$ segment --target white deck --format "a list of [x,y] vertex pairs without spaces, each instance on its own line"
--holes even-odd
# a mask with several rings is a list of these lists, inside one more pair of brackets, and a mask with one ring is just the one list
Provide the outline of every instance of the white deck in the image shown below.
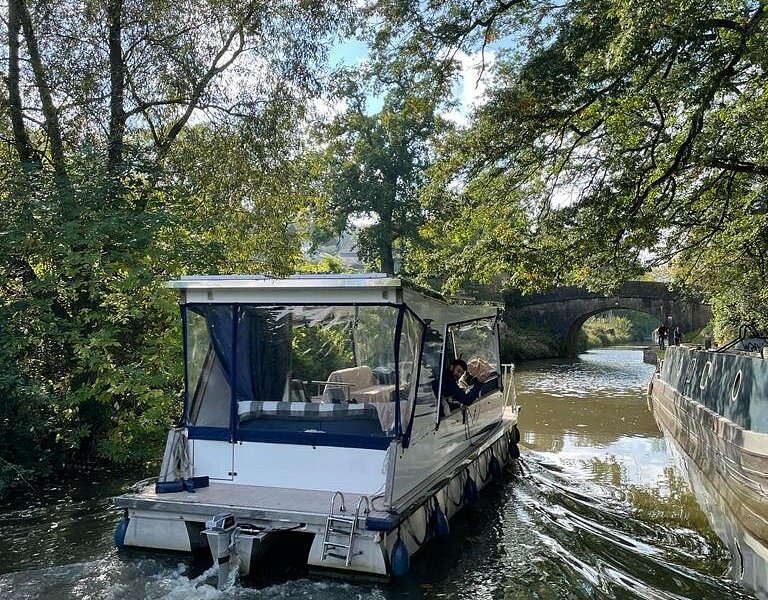
[[[230,512],[240,519],[251,521],[280,521],[286,523],[324,525],[330,509],[331,491],[302,490],[211,482],[210,487],[198,489],[193,493],[183,492],[156,494],[152,485],[137,493],[130,493],[115,498],[117,507],[192,515],[199,515],[207,519],[218,513]],[[348,515],[353,513],[360,496],[352,493],[344,493]],[[371,517],[387,517],[387,512],[372,510]],[[382,500],[377,498],[372,508],[381,508]]]

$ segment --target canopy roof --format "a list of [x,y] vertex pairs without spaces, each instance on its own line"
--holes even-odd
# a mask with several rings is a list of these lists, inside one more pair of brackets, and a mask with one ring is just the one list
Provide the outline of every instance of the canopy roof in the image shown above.
[[365,274],[318,274],[294,275],[284,278],[278,278],[256,275],[185,276],[177,280],[168,282],[168,286],[179,290],[183,303],[323,304],[355,304],[360,303],[405,304],[423,320],[429,320],[434,328],[441,329],[444,324],[497,316],[499,307],[488,305],[447,303],[434,293],[427,294],[420,291],[412,284],[400,278],[378,273]]

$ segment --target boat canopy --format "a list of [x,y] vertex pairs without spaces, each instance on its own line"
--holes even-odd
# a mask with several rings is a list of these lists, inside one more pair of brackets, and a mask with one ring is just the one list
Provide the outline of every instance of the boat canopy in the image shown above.
[[439,378],[449,358],[463,358],[487,388],[499,389],[498,310],[495,306],[450,304],[414,289],[400,279],[376,274],[359,275],[298,275],[282,279],[261,276],[185,277],[168,284],[180,291],[184,336],[186,390],[184,418],[190,438],[340,446],[384,449],[396,438],[408,444],[416,405],[421,415],[431,412],[440,419]]

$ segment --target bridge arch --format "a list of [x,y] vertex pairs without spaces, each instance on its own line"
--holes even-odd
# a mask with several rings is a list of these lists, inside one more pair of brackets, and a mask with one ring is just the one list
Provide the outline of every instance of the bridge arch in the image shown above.
[[599,294],[579,287],[566,287],[556,288],[545,293],[526,296],[513,293],[507,295],[505,317],[508,322],[518,321],[529,327],[546,329],[554,340],[553,356],[574,356],[577,350],[578,331],[588,318],[609,310],[624,309],[650,314],[658,318],[660,322],[669,318],[685,332],[697,330],[707,325],[712,316],[710,308],[699,301],[684,298],[668,288],[665,283],[637,281],[627,283],[613,295]]
[[577,318],[571,325],[566,335],[566,355],[573,357],[578,353],[579,341],[579,334],[584,324],[592,317],[614,310],[627,310],[647,314],[660,320],[662,317],[651,313],[645,310],[641,310],[623,305],[616,305],[608,308],[598,308]]

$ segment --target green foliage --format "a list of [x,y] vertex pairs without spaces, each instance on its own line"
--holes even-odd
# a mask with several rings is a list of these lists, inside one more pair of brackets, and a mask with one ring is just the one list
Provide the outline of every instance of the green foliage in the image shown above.
[[332,257],[325,257],[316,262],[310,262],[306,261],[299,264],[296,269],[296,272],[308,274],[337,274],[346,272],[345,266],[338,258]]
[[136,3],[110,0],[98,5],[74,2],[50,6],[18,0],[9,5],[2,91],[0,95],[0,135],[11,142],[0,147],[0,391],[0,486],[87,461],[143,462],[157,458],[166,430],[180,418],[182,377],[180,322],[175,295],[164,287],[165,280],[187,273],[264,272],[279,275],[291,272],[301,257],[299,235],[293,226],[307,188],[306,175],[297,159],[303,142],[300,129],[309,101],[321,92],[317,77],[333,32],[347,21],[347,3]]
[[593,317],[585,322],[582,327],[582,331],[585,337],[585,347],[590,348],[603,347],[616,345],[633,341],[631,330],[631,322],[627,317],[619,316],[614,317]]
[[605,347],[633,342],[648,344],[652,342],[654,332],[658,325],[658,320],[653,316],[634,311],[616,310],[603,315],[596,316],[587,320],[582,327],[582,347],[587,348]]
[[293,332],[292,345],[292,376],[303,381],[326,381],[331,372],[354,365],[349,326],[328,327],[318,326],[296,327]]
[[515,362],[561,356],[561,351],[560,345],[550,331],[532,327],[526,323],[512,322],[501,328],[500,335],[500,351],[502,363]]
[[424,220],[418,192],[425,182],[425,171],[434,159],[433,144],[448,126],[437,114],[440,97],[426,97],[415,83],[406,79],[397,79],[385,93],[381,110],[374,114],[368,114],[365,97],[371,90],[356,77],[345,75],[340,91],[347,103],[347,110],[319,128],[316,142],[322,149],[313,153],[308,159],[321,186],[314,208],[312,224],[316,241],[320,242],[349,230],[356,218],[371,221],[359,230],[357,247],[360,260],[384,272],[394,274],[396,258],[404,258],[409,243],[417,242],[419,228]]
[[385,15],[388,24],[374,37],[374,47],[381,56],[418,70],[458,51],[475,52],[491,44],[499,56],[492,66],[493,82],[485,103],[474,112],[469,127],[456,133],[446,144],[422,197],[430,210],[422,234],[434,243],[415,259],[426,275],[441,275],[452,289],[467,280],[485,281],[503,275],[514,288],[538,289],[556,284],[582,284],[605,292],[657,265],[673,263],[676,283],[711,300],[721,331],[747,319],[765,327],[768,312],[765,288],[768,245],[768,98],[765,93],[767,44],[765,11],[762,4],[740,0],[638,3],[627,0],[579,0],[562,4],[501,3],[464,0],[414,9],[413,2],[393,0],[377,4],[378,15]]

